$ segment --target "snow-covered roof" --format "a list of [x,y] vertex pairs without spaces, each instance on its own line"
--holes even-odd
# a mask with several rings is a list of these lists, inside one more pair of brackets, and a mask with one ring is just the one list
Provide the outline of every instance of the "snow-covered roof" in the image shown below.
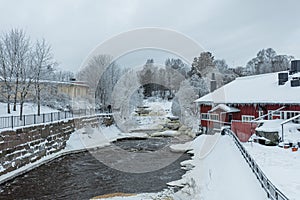
[[[80,81],[61,81],[45,80],[39,80],[40,83],[56,84],[67,85],[72,85],[77,86],[88,87],[90,86],[86,83],[88,82]],[[4,79],[1,75],[0,77],[0,81],[3,81]],[[11,80],[12,81],[16,81],[13,77]],[[26,79],[27,83],[29,80],[30,79]]]
[[271,132],[279,132],[281,131],[281,127],[280,123],[281,124],[283,120],[281,119],[278,119],[274,120],[260,120],[259,122],[263,123],[263,125],[258,127],[255,129],[256,131]]
[[79,86],[86,87],[90,87],[87,85],[88,84],[82,81],[81,82],[79,81],[74,81],[66,82],[60,81],[44,80],[40,80],[40,83],[45,83],[54,84],[69,85]]
[[300,104],[300,87],[291,87],[290,79],[296,76],[300,76],[300,72],[289,77],[289,80],[283,85],[278,85],[278,73],[270,73],[266,74],[251,76],[241,77],[208,94],[194,101],[205,104],[216,103],[235,103],[239,104],[260,103],[271,104],[275,103],[282,104]]
[[224,104],[219,104],[219,105],[210,110],[209,112],[213,112],[217,110],[218,109],[224,110],[225,112],[229,113],[236,112],[240,112],[240,110],[236,108],[228,106]]

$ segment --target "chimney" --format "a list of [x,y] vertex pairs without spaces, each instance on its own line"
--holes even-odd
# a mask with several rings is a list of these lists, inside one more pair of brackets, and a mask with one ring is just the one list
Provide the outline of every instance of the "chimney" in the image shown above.
[[290,75],[296,73],[300,72],[300,60],[295,60],[291,61],[291,69],[289,71]]
[[217,83],[215,79],[215,73],[212,73],[212,78],[210,82],[210,92],[211,92],[215,91],[217,87]]
[[300,77],[294,77],[291,81],[291,87],[299,87],[300,85]]
[[284,72],[285,73],[278,73],[278,85],[284,85],[288,80],[288,73]]

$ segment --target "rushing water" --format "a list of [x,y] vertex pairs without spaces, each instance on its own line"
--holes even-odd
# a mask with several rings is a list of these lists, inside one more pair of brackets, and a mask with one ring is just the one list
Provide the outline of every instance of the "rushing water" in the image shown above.
[[[67,155],[45,164],[0,186],[0,199],[88,199],[100,195],[118,192],[130,193],[157,192],[162,190],[167,187],[166,183],[180,178],[186,172],[180,168],[180,162],[190,158],[187,154],[177,155],[178,159],[169,165],[161,169],[155,171],[142,173],[129,173],[111,168],[96,159],[91,153],[86,151],[80,153]],[[117,146],[128,151],[142,152],[154,151],[163,147],[169,154],[174,156],[176,154],[170,152],[168,147],[172,139],[168,138],[162,138],[160,139],[132,140],[126,140],[118,141],[109,147],[97,150],[100,153],[106,153],[106,149],[117,148],[111,146]],[[152,165],[153,160],[142,160],[144,165]]]

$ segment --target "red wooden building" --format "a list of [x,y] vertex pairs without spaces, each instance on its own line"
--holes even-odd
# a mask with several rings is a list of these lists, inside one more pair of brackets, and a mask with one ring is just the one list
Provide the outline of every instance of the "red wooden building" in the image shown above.
[[[300,84],[294,84],[295,80],[300,82],[300,70],[292,73],[286,72],[272,73],[238,78],[224,86],[194,101],[200,106],[201,120],[201,125],[206,133],[212,129],[226,125],[230,125],[232,130],[237,134],[241,141],[247,141],[254,132],[255,134],[256,121],[263,119],[267,120],[278,119],[288,119],[300,114]],[[300,122],[299,118],[293,121],[298,124]]]

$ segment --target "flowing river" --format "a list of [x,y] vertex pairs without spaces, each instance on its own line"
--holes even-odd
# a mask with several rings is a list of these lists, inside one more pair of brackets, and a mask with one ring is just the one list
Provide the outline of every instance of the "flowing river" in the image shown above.
[[[64,156],[47,163],[31,171],[5,183],[0,186],[0,199],[88,199],[96,196],[118,192],[129,193],[158,192],[168,187],[166,183],[179,179],[186,171],[181,169],[180,162],[190,159],[189,154],[172,153],[168,147],[177,139],[169,138],[150,138],[148,139],[140,139],[120,140],[115,142],[110,146],[99,149],[92,152],[86,151],[79,153]],[[105,155],[104,158],[111,158],[117,155],[122,155],[122,152],[134,152],[139,155],[145,155],[149,152],[157,152],[162,156],[157,156],[149,159],[147,156],[140,156],[145,159],[139,159],[139,165],[144,166],[157,166],[157,170],[147,172],[133,173],[122,171],[101,162],[94,155]],[[169,158],[176,160],[160,169],[159,164],[167,160]],[[127,162],[126,158],[121,156],[118,161],[120,167]],[[111,155],[111,150],[113,150],[113,155]]]

